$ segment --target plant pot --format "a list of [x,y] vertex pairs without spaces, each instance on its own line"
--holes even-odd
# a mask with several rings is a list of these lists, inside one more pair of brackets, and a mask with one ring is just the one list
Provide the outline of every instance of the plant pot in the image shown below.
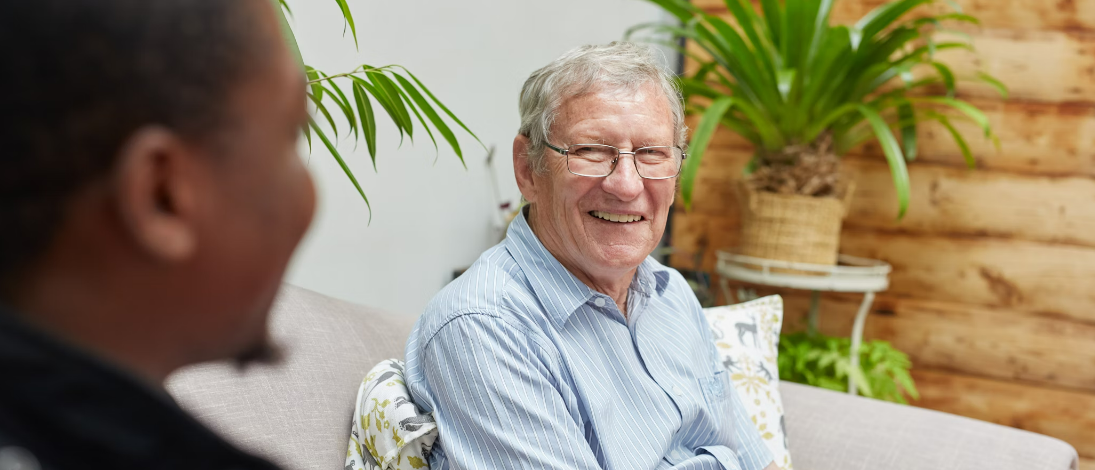
[[742,255],[775,260],[823,265],[835,265],[838,257],[841,226],[855,185],[849,182],[843,199],[762,192],[757,192],[742,180],[736,185],[741,212],[742,224],[738,252]]

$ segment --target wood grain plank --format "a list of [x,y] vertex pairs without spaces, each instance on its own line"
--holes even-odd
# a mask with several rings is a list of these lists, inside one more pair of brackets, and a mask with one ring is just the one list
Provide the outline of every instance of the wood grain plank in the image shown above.
[[1095,459],[1095,434],[1090,431],[1095,428],[1095,394],[1083,393],[971,377],[957,374],[927,370],[913,370],[913,377],[922,396],[915,406],[956,414],[1043,434],[1061,439],[1075,447],[1081,456]]
[[[1028,31],[1048,30],[1077,31],[1095,30],[1095,2],[1082,0],[1076,1],[1012,0],[957,0],[963,11],[980,19],[984,27]],[[837,24],[850,24],[863,17],[873,9],[885,3],[886,0],[846,0],[835,2],[831,20]],[[695,5],[710,12],[724,12],[726,8],[723,0],[693,0]],[[916,12],[939,14],[952,11],[946,4],[941,4],[928,8],[920,8]]]
[[[1095,370],[1095,326],[1062,319],[1002,309],[978,307],[962,304],[882,295],[877,298],[865,325],[864,338],[888,341],[909,356],[915,367],[950,371],[993,379],[1021,381],[1044,385],[1071,388],[1086,392],[1095,392],[1095,374],[1083,374],[1076,371]],[[859,295],[826,294],[821,297],[819,327],[825,335],[849,337],[861,299]],[[784,298],[784,332],[804,331],[811,295],[801,291],[750,286],[762,295],[779,294]]]
[[677,210],[674,215],[671,239],[674,251],[670,258],[671,266],[683,269],[695,269],[694,257],[698,254],[703,258],[699,269],[708,272],[714,272],[716,255],[715,250],[732,249],[738,245],[739,235],[739,218],[687,212]]
[[987,171],[973,171],[930,165],[911,165],[909,169],[911,185],[911,201],[905,219],[897,220],[897,200],[889,168],[881,159],[851,158],[845,161],[845,170],[856,182],[856,191],[845,223],[848,227],[929,234],[949,234],[965,236],[984,236],[1095,247],[1095,179],[1045,177]]
[[853,255],[885,260],[893,265],[890,294],[906,297],[963,303],[1047,314],[1095,324],[1095,290],[1091,289],[1091,279],[1095,279],[1095,250],[1014,240],[983,238],[957,238],[880,232],[845,228],[841,238],[841,252]]
[[[841,239],[841,253],[885,260],[894,266],[889,293],[901,297],[959,303],[1041,314],[1095,324],[1095,289],[1090,288],[1090,280],[1095,278],[1095,249],[1045,244],[1015,240],[972,237],[960,238],[883,232],[844,228]],[[734,218],[678,212],[675,216],[673,246],[685,257],[703,251],[702,270],[714,272],[714,249],[732,248],[737,244],[738,220]],[[685,258],[674,257],[670,262],[677,263]]]
[[[956,121],[955,126],[966,138],[979,169],[996,170],[1052,176],[1080,176],[1095,177],[1095,127],[1095,105],[1075,104],[1050,104],[1015,101],[1004,102],[985,99],[970,99],[971,103],[986,114],[1001,142],[999,151],[990,140],[981,138],[980,130],[973,123]],[[918,142],[920,150],[918,161],[965,168],[966,164],[959,148],[945,129],[934,123],[927,123],[919,127]],[[752,149],[750,142],[721,127],[712,139],[711,148],[727,148]],[[851,154],[882,158],[883,154],[877,144],[872,143],[853,150]],[[699,121],[694,117],[690,117],[689,126],[694,128]]]
[[[1031,31],[1027,32],[993,29],[986,29],[972,35],[976,52],[952,49],[938,53],[936,59],[951,66],[957,76],[973,77],[979,71],[989,73],[1007,84],[1011,98],[1042,102],[1095,102],[1095,34],[1051,31]],[[958,91],[965,96],[999,98],[997,92],[990,86],[976,82],[959,82]]]
[[[1095,247],[1095,179],[1076,177],[1049,177],[956,168],[918,163],[910,164],[911,199],[905,219],[897,220],[897,203],[889,168],[881,158],[857,155],[845,160],[845,170],[856,182],[856,192],[845,223],[847,227],[939,235],[986,236]],[[694,191],[693,212],[731,218],[739,217],[736,196],[732,190],[751,154],[751,149],[719,148],[709,152],[702,163]]]
[[1078,470],[1095,470],[1095,459],[1091,459],[1081,458],[1079,461],[1079,465]]

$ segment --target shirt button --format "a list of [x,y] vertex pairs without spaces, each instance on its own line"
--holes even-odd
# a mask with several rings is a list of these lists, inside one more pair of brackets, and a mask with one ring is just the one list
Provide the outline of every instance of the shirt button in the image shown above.
[[684,395],[683,390],[678,386],[674,386],[672,390],[673,390],[674,394],[680,397]]
[[606,304],[605,300],[599,297],[594,300],[594,304],[598,307],[604,307]]

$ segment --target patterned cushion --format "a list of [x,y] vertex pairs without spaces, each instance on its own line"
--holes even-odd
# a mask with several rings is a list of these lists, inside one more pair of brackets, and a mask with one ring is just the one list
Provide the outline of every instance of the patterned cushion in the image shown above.
[[373,368],[359,386],[357,403],[353,417],[345,470],[412,470],[428,468],[429,454],[438,435],[437,426],[431,414],[424,413],[413,403],[405,379],[403,362],[395,359],[388,359]]
[[712,328],[720,361],[729,372],[734,386],[759,432],[775,458],[775,462],[784,470],[793,469],[787,442],[784,420],[784,412],[780,394],[777,360],[779,335],[781,330],[783,314],[782,297],[771,296],[740,304],[705,309],[705,315]]

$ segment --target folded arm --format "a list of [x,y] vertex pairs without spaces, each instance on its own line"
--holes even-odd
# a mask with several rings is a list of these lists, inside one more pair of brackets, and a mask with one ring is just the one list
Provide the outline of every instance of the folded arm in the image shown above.
[[[422,355],[424,377],[440,433],[439,444],[450,469],[534,468],[541,469],[601,469],[599,460],[587,440],[581,418],[576,415],[577,399],[558,385],[558,358],[537,343],[529,332],[486,314],[463,315],[448,323],[426,345]],[[748,446],[736,452],[721,446],[712,446],[678,466],[686,468],[714,468],[707,465],[718,465],[730,470],[780,470],[773,465],[763,468],[771,459],[759,464],[749,454]],[[760,440],[752,426],[746,440],[753,445]],[[745,467],[737,465],[739,454]],[[743,412],[739,405],[734,414]]]
[[440,429],[439,443],[451,469],[530,468],[557,469],[596,469],[600,468],[582,430],[571,415],[553,380],[550,361],[543,357],[545,353],[526,333],[487,315],[472,314],[457,318],[441,329],[426,345],[422,359],[426,383],[435,406],[434,415]]

